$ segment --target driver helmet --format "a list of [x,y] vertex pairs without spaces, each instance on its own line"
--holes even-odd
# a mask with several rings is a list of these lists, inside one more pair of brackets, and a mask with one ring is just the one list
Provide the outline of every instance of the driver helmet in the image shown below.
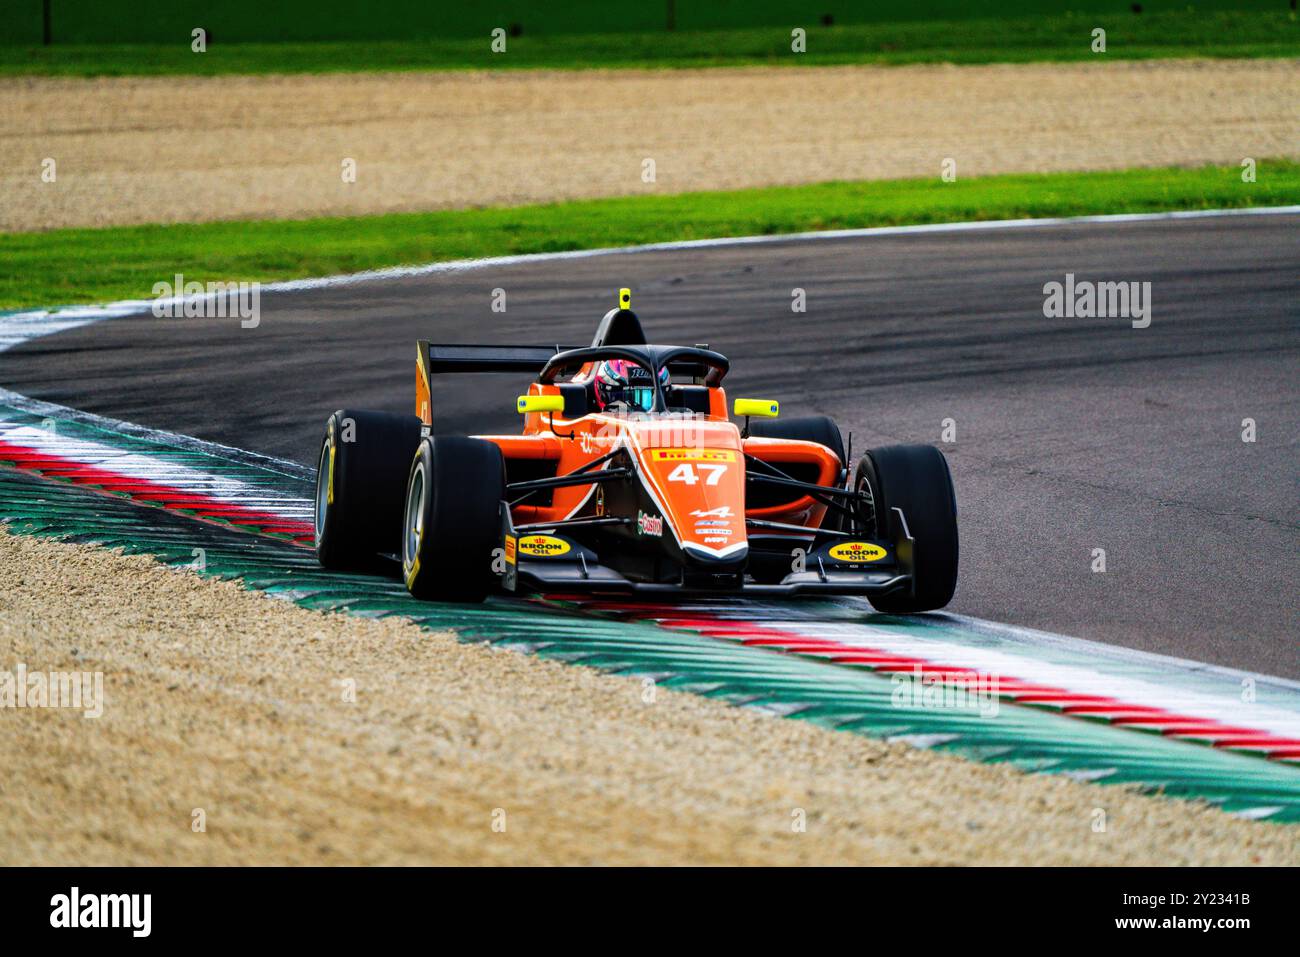
[[[622,359],[611,359],[600,362],[593,376],[598,407],[603,411],[649,412],[653,410],[654,388],[650,371],[637,363]],[[660,369],[659,380],[661,387],[669,384],[669,374],[666,367]]]

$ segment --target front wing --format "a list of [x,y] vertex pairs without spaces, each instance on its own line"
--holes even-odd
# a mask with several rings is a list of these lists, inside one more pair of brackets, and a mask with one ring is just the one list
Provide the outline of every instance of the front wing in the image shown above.
[[792,570],[780,583],[764,584],[750,582],[722,587],[631,581],[613,568],[601,564],[595,552],[564,534],[562,525],[551,529],[530,528],[522,537],[512,526],[508,505],[502,502],[502,587],[508,592],[629,593],[666,596],[735,594],[757,597],[778,597],[810,594],[827,595],[879,595],[914,591],[915,545],[902,511],[894,508],[899,534],[894,542],[866,539],[852,539],[855,543],[872,545],[884,553],[867,561],[855,561],[831,554],[844,543],[836,538],[815,545],[803,559],[803,571]]

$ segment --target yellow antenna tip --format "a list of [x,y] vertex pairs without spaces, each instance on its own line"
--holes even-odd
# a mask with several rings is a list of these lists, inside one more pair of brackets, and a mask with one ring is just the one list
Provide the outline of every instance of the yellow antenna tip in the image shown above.
[[631,292],[629,288],[621,288],[619,294],[619,303],[621,309],[630,309],[631,299]]

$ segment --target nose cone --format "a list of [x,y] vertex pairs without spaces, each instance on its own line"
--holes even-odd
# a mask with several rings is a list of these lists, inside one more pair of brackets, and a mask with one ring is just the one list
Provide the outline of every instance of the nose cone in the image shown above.
[[748,554],[748,545],[746,541],[741,541],[715,549],[687,542],[682,545],[683,552],[691,564],[705,571],[727,572],[738,569],[745,564]]

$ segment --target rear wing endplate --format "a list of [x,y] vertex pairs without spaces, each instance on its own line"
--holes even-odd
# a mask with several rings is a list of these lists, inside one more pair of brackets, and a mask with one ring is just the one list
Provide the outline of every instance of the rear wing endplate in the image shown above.
[[416,411],[425,425],[432,426],[432,409],[431,404],[432,378],[435,374],[458,373],[492,373],[515,372],[539,374],[550,359],[557,353],[580,347],[571,346],[449,345],[420,340],[417,347]]

